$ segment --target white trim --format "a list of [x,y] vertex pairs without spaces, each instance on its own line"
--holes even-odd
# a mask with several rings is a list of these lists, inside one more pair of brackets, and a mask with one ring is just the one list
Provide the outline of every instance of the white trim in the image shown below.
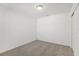
[[72,15],[76,10],[78,6],[78,3],[74,3],[70,12],[70,16],[71,20],[70,18],[71,22],[71,46],[73,49],[72,44],[72,39],[73,41],[72,36]]

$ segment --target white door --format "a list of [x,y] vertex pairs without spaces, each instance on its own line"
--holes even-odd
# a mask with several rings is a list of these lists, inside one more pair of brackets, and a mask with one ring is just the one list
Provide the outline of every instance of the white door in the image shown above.
[[78,5],[75,11],[73,16],[72,17],[72,46],[74,51],[74,55],[79,55],[79,5]]

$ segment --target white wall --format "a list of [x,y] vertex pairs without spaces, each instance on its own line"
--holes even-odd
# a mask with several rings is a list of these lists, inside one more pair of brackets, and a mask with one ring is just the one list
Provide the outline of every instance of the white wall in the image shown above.
[[4,12],[4,11],[0,6],[0,39],[1,41],[3,39],[2,34],[3,36],[3,20],[4,16],[3,18]]
[[40,40],[46,41],[54,43],[61,44],[69,46],[71,46],[71,31],[70,27],[71,29],[70,24],[70,20],[71,20],[68,13],[64,13],[66,14],[62,14],[54,15],[50,16],[38,19],[37,22],[37,39]]
[[27,16],[20,13],[17,13],[17,11],[13,11],[9,9],[0,7],[0,53],[1,53],[7,50],[12,49],[18,46],[25,44],[34,40],[35,40],[36,36],[35,38],[36,32],[36,28],[35,30],[36,24],[36,20],[28,17]]
[[79,4],[78,7],[75,11],[74,16],[72,18],[72,46],[74,51],[74,55],[79,56]]
[[4,13],[5,9],[1,7],[0,8],[0,53],[1,51],[3,46],[2,45],[4,41],[3,38],[4,38],[3,36],[4,34],[3,35],[4,31],[4,21],[3,23],[4,19],[3,21],[5,15],[5,11]]

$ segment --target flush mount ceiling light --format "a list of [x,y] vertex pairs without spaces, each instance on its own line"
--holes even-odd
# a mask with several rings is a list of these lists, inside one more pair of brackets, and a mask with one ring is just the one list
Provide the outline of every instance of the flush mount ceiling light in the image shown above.
[[43,10],[44,9],[44,5],[42,4],[38,4],[34,6],[37,10]]

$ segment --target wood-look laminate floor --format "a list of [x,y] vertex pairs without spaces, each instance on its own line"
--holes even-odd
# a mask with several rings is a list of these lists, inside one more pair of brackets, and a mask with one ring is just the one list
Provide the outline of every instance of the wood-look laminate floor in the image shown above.
[[72,48],[71,48],[67,46],[56,44],[42,41],[38,40],[36,40],[28,44],[26,44],[22,46],[16,48],[8,51],[1,54],[0,55],[1,56],[73,56],[73,52]]

